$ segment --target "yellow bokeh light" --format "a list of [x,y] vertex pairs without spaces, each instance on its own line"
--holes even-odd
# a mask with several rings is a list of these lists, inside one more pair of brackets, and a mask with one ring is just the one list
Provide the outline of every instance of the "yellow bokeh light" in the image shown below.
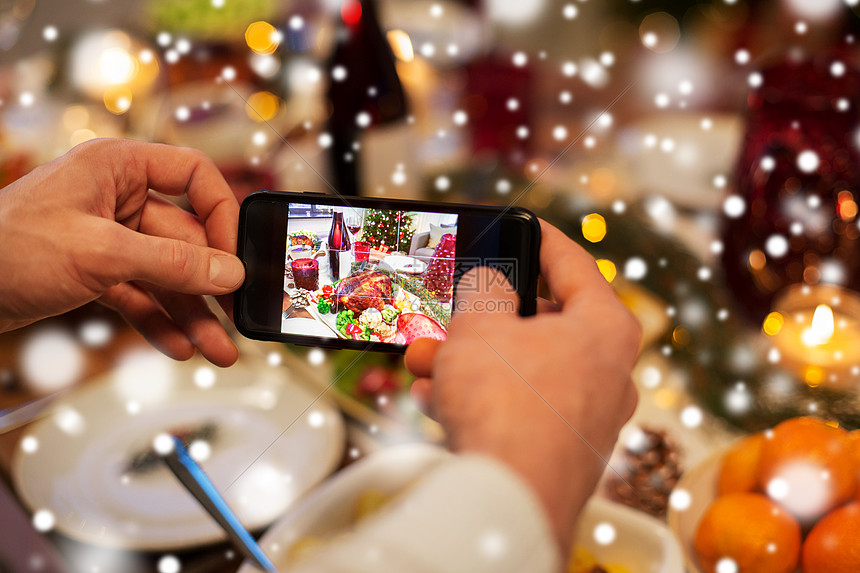
[[767,262],[765,254],[760,250],[756,249],[751,252],[749,258],[749,265],[752,270],[758,271],[763,269]]
[[414,58],[413,46],[410,38],[407,33],[402,30],[396,29],[388,32],[387,37],[389,43],[396,58],[405,62],[411,62]]
[[596,243],[602,240],[605,236],[607,231],[604,217],[596,213],[592,213],[584,217],[582,221],[582,232],[585,239],[593,243]]
[[596,261],[599,270],[606,280],[611,283],[617,275],[617,269],[615,264],[611,261],[607,259],[600,259]]
[[838,194],[837,209],[838,214],[841,219],[850,221],[858,214],[858,208],[857,204],[854,200],[853,194],[849,191],[842,191]]
[[765,319],[762,326],[763,331],[767,334],[772,336],[778,334],[781,330],[785,321],[784,317],[778,312],[771,312]]
[[820,385],[824,379],[825,372],[822,368],[815,366],[807,366],[804,371],[804,380],[808,386],[814,388]]
[[256,53],[264,55],[272,54],[279,46],[281,39],[281,35],[276,28],[267,22],[263,21],[258,21],[250,24],[245,31],[245,39],[249,48]]
[[127,87],[121,86],[106,90],[103,97],[104,104],[107,110],[114,114],[119,115],[123,114],[128,111],[131,106],[132,100],[132,91]]
[[113,47],[107,49],[101,53],[99,60],[99,69],[105,84],[110,85],[119,85],[124,84],[132,80],[137,73],[139,64],[135,57],[131,55],[128,51],[122,48]]
[[253,94],[247,99],[246,111],[247,115],[252,119],[259,122],[269,121],[277,114],[280,108],[280,99],[273,94],[267,91],[261,91]]
[[683,347],[687,345],[690,340],[690,336],[689,331],[682,326],[678,326],[673,330],[672,337],[674,344],[678,347]]

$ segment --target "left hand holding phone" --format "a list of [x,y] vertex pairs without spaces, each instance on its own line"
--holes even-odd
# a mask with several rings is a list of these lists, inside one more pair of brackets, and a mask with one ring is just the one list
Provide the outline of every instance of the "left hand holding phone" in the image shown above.
[[[214,364],[227,367],[238,359],[237,349],[200,295],[228,295],[244,281],[244,266],[235,256],[239,207],[234,195],[212,161],[200,151],[128,140],[103,139],[86,142],[0,191],[0,316],[0,332],[23,326],[45,317],[59,314],[95,300],[118,311],[154,346],[172,358],[189,359],[197,349]],[[197,215],[189,213],[151,192],[150,188],[168,195],[186,195]],[[218,296],[219,303],[229,315],[232,311],[232,297]]]

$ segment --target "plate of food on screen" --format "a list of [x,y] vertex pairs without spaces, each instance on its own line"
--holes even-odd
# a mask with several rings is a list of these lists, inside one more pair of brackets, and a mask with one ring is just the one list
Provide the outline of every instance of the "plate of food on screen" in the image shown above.
[[306,230],[293,231],[289,235],[287,249],[288,259],[295,260],[305,258],[312,258],[325,253],[322,247],[322,242],[314,232]]
[[340,338],[400,344],[409,344],[417,338],[430,338],[444,341],[448,333],[446,328],[451,316],[450,305],[442,301],[450,299],[450,294],[430,290],[433,284],[422,277],[371,269],[359,271],[331,284],[324,285],[315,293],[316,304],[311,306],[314,314],[333,329]]

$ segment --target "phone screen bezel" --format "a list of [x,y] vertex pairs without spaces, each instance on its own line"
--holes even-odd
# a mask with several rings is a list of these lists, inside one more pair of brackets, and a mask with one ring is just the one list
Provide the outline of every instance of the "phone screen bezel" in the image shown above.
[[[246,267],[246,280],[234,295],[234,321],[239,332],[248,338],[319,347],[404,353],[406,345],[281,333],[279,320],[283,296],[283,275],[286,251],[287,229],[287,211],[290,203],[312,203],[320,205],[449,213],[458,214],[458,237],[456,257],[460,260],[508,259],[518,261],[515,269],[520,315],[527,316],[536,312],[537,277],[539,270],[540,227],[536,216],[527,210],[517,207],[501,207],[393,199],[378,199],[362,197],[345,197],[309,192],[260,191],[248,196],[241,204],[238,234],[237,254]],[[458,240],[471,229],[475,241]],[[479,231],[489,223],[493,225],[489,232]]]

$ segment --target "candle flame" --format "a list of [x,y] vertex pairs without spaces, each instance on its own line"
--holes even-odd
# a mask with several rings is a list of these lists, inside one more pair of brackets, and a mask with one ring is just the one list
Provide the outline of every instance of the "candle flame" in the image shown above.
[[835,330],[833,313],[831,309],[828,305],[822,304],[817,306],[814,312],[811,326],[803,332],[802,337],[804,344],[811,347],[826,343],[833,335]]

